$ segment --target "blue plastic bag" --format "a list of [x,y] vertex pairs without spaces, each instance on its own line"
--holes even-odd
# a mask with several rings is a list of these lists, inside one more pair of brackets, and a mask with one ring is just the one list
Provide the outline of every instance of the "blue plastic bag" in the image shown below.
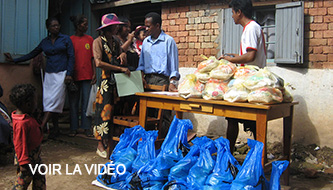
[[234,180],[237,174],[241,167],[237,160],[234,158],[230,151],[230,147],[229,140],[226,139],[222,137],[219,138],[215,140],[215,145],[217,149],[217,157],[215,165],[212,174],[209,175],[206,181],[204,189],[221,189],[225,190],[230,189],[232,181]]
[[281,189],[280,182],[280,177],[285,169],[286,170],[287,166],[288,168],[289,162],[287,161],[275,161],[273,162],[272,163],[272,168],[271,177],[269,183],[269,189],[272,190],[279,190]]
[[[120,141],[116,146],[110,158],[112,161],[105,164],[105,167],[101,169],[100,173],[97,177],[97,180],[106,186],[117,189],[122,189],[124,185],[126,185],[125,181],[127,177],[131,174],[132,170],[132,164],[135,159],[137,154],[136,149],[137,149],[137,145],[138,140],[142,137],[145,131],[142,127],[138,125],[132,128],[126,128],[124,132],[120,137]],[[109,172],[103,172],[108,168],[112,168],[116,169],[120,165],[119,170],[120,174],[114,170],[111,175]]]
[[174,166],[177,162],[183,158],[182,150],[181,152],[180,147],[181,143],[183,147],[191,147],[187,142],[187,131],[194,128],[190,120],[186,119],[179,119],[174,117],[169,129],[168,133],[162,145],[159,153],[155,159],[151,160],[145,165],[139,169],[138,174],[141,181],[142,188],[150,188],[157,187],[161,188],[167,180],[168,178],[170,168]]
[[255,140],[248,139],[248,146],[251,148],[247,155],[241,168],[235,179],[232,183],[230,189],[233,190],[242,190],[246,189],[257,190],[267,189],[267,180],[265,179],[264,172],[261,161],[262,157],[263,147],[263,143]]
[[214,167],[215,163],[214,157],[211,154],[216,152],[216,147],[215,149],[214,141],[210,140],[200,147],[200,154],[197,161],[190,170],[187,179],[188,188],[191,189],[202,189],[208,176],[212,171]]
[[138,140],[142,137],[145,130],[142,126],[138,125],[132,128],[125,128],[124,132],[125,133],[121,134],[120,139],[118,143],[115,147],[110,157],[110,160],[114,161],[114,162],[118,160],[121,156],[122,158],[124,154],[123,152],[126,148],[130,147],[136,150],[137,148],[137,144]]
[[138,170],[148,162],[156,157],[155,150],[155,142],[158,135],[158,131],[154,130],[155,131],[146,131],[142,137],[142,141],[140,141],[138,142],[137,153],[136,159],[134,161],[132,165],[133,171],[134,172]]
[[163,188],[176,189],[187,189],[187,182],[186,182],[189,171],[197,161],[199,157],[200,151],[200,147],[206,143],[207,142],[212,140],[210,139],[209,139],[205,136],[201,137],[199,137],[192,140],[193,146],[191,146],[190,150],[186,156],[182,159],[174,166],[170,169],[170,173],[168,177],[168,183],[165,184]]

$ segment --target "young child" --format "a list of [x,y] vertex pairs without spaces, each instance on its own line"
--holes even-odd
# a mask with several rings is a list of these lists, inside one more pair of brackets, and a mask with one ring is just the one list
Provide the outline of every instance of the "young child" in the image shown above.
[[13,127],[13,141],[16,155],[18,163],[18,170],[17,179],[13,188],[14,189],[27,189],[30,183],[33,181],[33,189],[46,189],[45,176],[38,173],[38,169],[34,175],[33,175],[29,165],[30,163],[33,169],[36,164],[41,164],[41,160],[40,156],[41,150],[40,146],[43,138],[43,134],[40,125],[32,115],[35,111],[37,107],[37,96],[35,87],[30,84],[21,84],[13,87],[9,96],[10,100],[17,109],[12,113]]
[[144,39],[145,39],[146,35],[145,36],[146,31],[146,27],[144,26],[137,26],[135,30],[135,33],[134,34],[136,39],[135,42],[135,49],[139,56],[140,56],[142,44]]

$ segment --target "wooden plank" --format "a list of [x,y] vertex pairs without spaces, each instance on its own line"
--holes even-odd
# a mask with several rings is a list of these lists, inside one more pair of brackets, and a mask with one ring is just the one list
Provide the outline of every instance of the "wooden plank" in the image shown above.
[[[249,108],[262,109],[266,110],[271,109],[272,106],[275,106],[275,104],[271,105],[256,104],[246,103],[232,102],[228,102],[224,100],[207,100],[199,98],[193,98],[185,99],[181,97],[178,96],[178,94],[170,95],[165,95],[148,92],[138,92],[140,93],[136,93],[136,95],[141,97],[156,98],[164,100],[162,101],[171,100],[175,100],[187,102],[211,104],[218,105],[222,105],[238,107],[244,107]],[[283,104],[287,104],[289,103],[285,103]]]
[[[283,154],[286,158],[286,160],[290,162],[291,151],[292,133],[293,115],[293,113],[294,109],[292,105],[290,108],[290,114],[288,117],[284,117],[283,120]],[[283,182],[282,180],[283,185],[289,185],[290,167],[290,165],[289,164],[287,168],[282,175],[282,176]]]
[[141,97],[140,100],[140,110],[139,119],[139,123],[144,129],[146,125],[147,113],[147,98]]
[[109,2],[98,4],[93,4],[92,7],[92,11],[101,10],[101,9],[105,9],[113,7],[117,7],[122,6],[134,4],[145,2],[150,2],[150,0],[121,0],[117,1]]
[[258,113],[256,123],[256,140],[261,142],[264,143],[263,152],[262,161],[263,167],[266,162],[267,164],[267,154],[266,156],[267,150],[267,145],[266,147],[267,139],[267,116],[265,112],[266,111],[260,111],[260,113]]
[[212,113],[213,109],[213,106],[208,104],[186,103],[180,102],[180,109],[191,110],[201,111],[204,112]]
[[272,120],[280,118],[289,116],[290,114],[290,108],[289,110],[290,105],[288,104],[278,104],[273,106],[272,106],[270,110],[268,112],[268,120]]

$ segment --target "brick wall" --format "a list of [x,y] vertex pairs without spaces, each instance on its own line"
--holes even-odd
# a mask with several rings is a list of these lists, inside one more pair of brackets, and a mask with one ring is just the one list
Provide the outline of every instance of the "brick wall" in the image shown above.
[[221,8],[221,3],[208,3],[202,4],[198,1],[192,0],[191,3],[184,1],[177,3],[173,3],[165,4],[162,9],[162,19],[163,21],[162,26],[163,30],[174,38],[177,44],[179,51],[179,67],[197,67],[197,64],[203,60],[200,55],[202,54],[207,56],[216,55],[217,53],[219,29],[218,20],[218,13]]
[[315,1],[309,1],[305,2],[304,6],[305,22],[305,46],[306,60],[309,64],[309,68],[328,69],[333,69],[333,1],[329,0],[317,0]]
[[[202,61],[201,54],[208,56],[216,56],[218,51],[219,35],[219,23],[222,23],[218,19],[220,10],[227,7],[226,1],[200,0],[183,0],[174,2],[166,3],[162,4],[162,17],[163,21],[162,26],[166,33],[172,36],[176,41],[179,51],[179,67],[195,67]],[[304,11],[305,15],[304,60],[307,65],[311,68],[322,69],[333,69],[333,0],[314,0],[312,1],[305,1]],[[274,2],[279,4],[279,1]],[[258,3],[253,4],[258,6]],[[287,1],[285,0],[280,3]]]

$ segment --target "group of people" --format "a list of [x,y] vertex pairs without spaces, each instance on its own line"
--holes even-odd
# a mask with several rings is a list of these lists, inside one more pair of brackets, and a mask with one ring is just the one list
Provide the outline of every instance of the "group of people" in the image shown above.
[[[95,39],[85,33],[88,27],[88,20],[85,16],[71,17],[75,28],[75,34],[70,37],[60,33],[60,24],[56,18],[50,18],[45,21],[48,34],[32,52],[20,58],[12,59],[11,55],[6,53],[7,60],[17,62],[29,60],[43,51],[47,58],[43,86],[43,102],[44,116],[40,124],[33,118],[37,100],[35,88],[29,84],[16,85],[11,92],[10,99],[17,109],[12,113],[13,125],[13,140],[19,166],[19,173],[14,189],[26,189],[32,180],[35,189],[45,189],[45,176],[36,174],[32,176],[27,164],[37,164],[41,163],[40,154],[40,147],[43,131],[49,119],[53,117],[54,131],[56,135],[59,131],[57,120],[58,114],[62,112],[65,100],[66,87],[73,83],[77,86],[77,89],[69,90],[71,121],[71,136],[75,136],[79,125],[78,115],[80,95],[82,100],[81,110],[82,114],[81,128],[85,129],[86,135],[90,135],[89,129],[93,126],[93,134],[98,141],[96,153],[101,157],[106,158],[107,139],[113,135],[112,119],[117,107],[122,107],[116,102],[121,102],[116,92],[114,73],[123,73],[130,76],[131,71],[138,70],[142,72],[142,80],[143,84],[167,85],[169,91],[177,91],[177,85],[180,78],[178,67],[178,50],[174,39],[162,30],[162,20],[160,15],[152,12],[145,15],[144,26],[138,26],[134,32],[130,31],[131,26],[129,20],[123,17],[118,18],[114,13],[104,15],[101,20],[102,25],[96,29],[101,34]],[[229,5],[232,9],[234,22],[243,26],[243,32],[241,40],[241,53],[237,55],[219,57],[235,63],[247,63],[264,67],[266,63],[265,44],[260,26],[252,20],[252,0],[232,0]],[[91,85],[96,83],[95,67],[101,68],[102,72],[99,80],[95,103],[95,123],[85,114]],[[238,132],[238,122],[243,122],[245,126],[255,134],[255,122],[243,121],[228,118],[227,137],[230,141],[232,151]],[[166,133],[170,124],[171,112],[166,112],[163,117],[162,133]],[[133,43],[135,35],[137,40]]]
[[[32,180],[34,188],[45,189],[45,176],[33,174],[29,171],[28,164],[40,164],[40,145],[43,138],[43,132],[47,130],[47,123],[52,117],[53,121],[53,130],[50,135],[56,136],[59,134],[58,115],[62,113],[65,101],[66,90],[69,98],[71,118],[69,136],[75,136],[79,125],[79,102],[81,98],[81,126],[85,131],[86,135],[90,135],[89,129],[93,126],[93,134],[98,141],[97,154],[104,158],[108,157],[106,150],[108,143],[106,143],[112,133],[112,117],[120,99],[116,93],[114,73],[123,73],[130,76],[131,71],[142,70],[143,84],[168,85],[170,91],[177,91],[176,83],[179,79],[178,62],[178,51],[175,41],[161,30],[162,21],[160,15],[156,13],[148,13],[145,18],[145,26],[138,26],[134,32],[130,31],[131,26],[129,20],[123,17],[118,18],[115,14],[111,13],[103,16],[101,21],[102,25],[96,30],[101,33],[95,40],[90,36],[85,34],[88,27],[88,19],[83,16],[70,17],[75,29],[75,34],[70,37],[60,33],[60,22],[54,17],[46,19],[46,27],[48,31],[48,36],[42,40],[38,46],[28,54],[15,59],[8,53],[4,53],[7,60],[15,63],[29,60],[43,52],[47,57],[43,85],[43,104],[44,116],[39,123],[34,113],[37,106],[36,88],[29,84],[18,84],[11,91],[10,99],[16,109],[11,116],[13,120],[13,139],[18,165],[18,177],[14,189],[26,189]],[[99,81],[95,104],[95,123],[93,124],[91,117],[86,117],[86,111],[91,85],[96,83],[96,67],[101,68],[101,77]],[[133,40],[136,35],[136,41]]]

